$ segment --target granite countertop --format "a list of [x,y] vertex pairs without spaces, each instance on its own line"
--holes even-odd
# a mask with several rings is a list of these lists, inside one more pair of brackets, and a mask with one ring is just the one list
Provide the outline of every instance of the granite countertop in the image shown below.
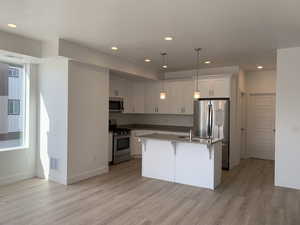
[[224,139],[213,138],[215,139],[206,139],[198,138],[194,137],[192,141],[190,141],[188,136],[182,136],[167,134],[157,134],[153,133],[155,134],[143,135],[138,138],[145,139],[147,139],[162,140],[176,142],[184,143],[203,144],[209,145],[210,144],[214,144],[223,140]]
[[121,125],[117,127],[123,128],[127,128],[133,130],[152,130],[163,131],[178,132],[189,133],[190,129],[192,129],[192,127],[178,126],[172,126],[160,125],[156,125],[138,124],[130,124],[126,125]]

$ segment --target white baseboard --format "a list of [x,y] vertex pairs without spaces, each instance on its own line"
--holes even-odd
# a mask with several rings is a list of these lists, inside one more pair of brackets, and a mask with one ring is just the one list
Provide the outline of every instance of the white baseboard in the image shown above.
[[70,177],[67,180],[67,184],[72,184],[89,178],[103,174],[108,172],[109,170],[108,166],[103,166],[105,167],[98,168],[94,170],[86,171],[77,175]]
[[48,180],[55,182],[60,184],[67,185],[67,179],[66,177],[58,176],[51,174],[50,176],[49,174]]
[[4,177],[0,177],[0,185],[5,185],[17,182],[18,181],[19,181],[32,178],[35,177],[35,173],[33,172],[28,172],[26,173],[19,173]]

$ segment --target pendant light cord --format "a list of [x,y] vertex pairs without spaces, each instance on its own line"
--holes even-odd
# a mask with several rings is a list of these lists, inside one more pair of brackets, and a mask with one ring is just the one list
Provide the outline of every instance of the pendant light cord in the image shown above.
[[197,59],[196,64],[196,91],[199,91],[198,88],[199,72],[200,58],[200,54],[201,48],[195,48],[195,50],[197,54],[196,61]]
[[167,69],[163,67],[166,65],[167,65],[166,62],[166,58],[165,58],[167,55],[167,53],[161,53],[162,58],[162,62],[163,76],[162,87],[162,91],[164,91],[165,87],[164,89],[165,74],[165,69]]

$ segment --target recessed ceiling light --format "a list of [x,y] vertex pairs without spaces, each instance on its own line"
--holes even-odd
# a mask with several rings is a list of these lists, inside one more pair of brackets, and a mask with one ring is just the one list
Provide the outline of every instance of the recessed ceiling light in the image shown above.
[[211,61],[206,61],[203,63],[207,64],[211,64]]
[[114,46],[110,48],[115,51],[118,50],[118,47]]
[[166,65],[161,66],[165,69],[167,69],[169,67]]
[[265,67],[261,66],[257,66],[257,69],[263,69]]
[[151,59],[146,58],[144,61],[147,62],[151,62]]
[[167,36],[169,37],[165,37],[164,40],[169,41],[173,40],[173,37]]
[[18,26],[15,24],[7,24],[8,27],[12,28],[16,28]]

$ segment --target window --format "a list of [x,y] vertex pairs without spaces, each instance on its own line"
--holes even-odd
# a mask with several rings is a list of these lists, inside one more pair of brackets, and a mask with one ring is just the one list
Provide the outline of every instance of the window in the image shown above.
[[18,78],[19,76],[19,68],[13,67],[9,67],[8,70],[8,75],[9,77],[13,77]]
[[26,108],[28,100],[27,97],[26,82],[26,75],[24,66],[20,65],[13,65],[6,63],[0,63],[0,151],[4,149],[18,148],[23,147],[26,143]]
[[18,99],[8,99],[8,115],[18,115],[19,117],[20,113],[20,100]]

